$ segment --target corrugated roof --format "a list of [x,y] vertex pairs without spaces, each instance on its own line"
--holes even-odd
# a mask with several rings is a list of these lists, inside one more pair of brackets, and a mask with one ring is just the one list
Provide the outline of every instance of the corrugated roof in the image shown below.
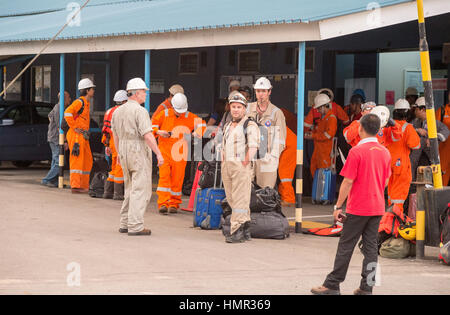
[[[92,0],[82,11],[79,26],[67,27],[57,39],[66,39],[145,34],[203,29],[208,29],[267,24],[294,23],[314,21],[335,17],[367,10],[368,0],[323,0],[319,1],[301,0],[279,0],[275,1],[249,0],[145,0],[128,1],[114,0]],[[51,0],[32,1],[28,0],[16,0],[0,4],[0,42],[10,42],[44,40],[48,40],[65,24],[70,11],[66,10],[66,2]],[[412,1],[410,0],[380,0],[376,2],[382,7]]]

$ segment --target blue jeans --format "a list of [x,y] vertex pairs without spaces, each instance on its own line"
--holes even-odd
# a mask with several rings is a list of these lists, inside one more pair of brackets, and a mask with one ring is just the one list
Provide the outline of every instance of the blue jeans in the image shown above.
[[51,167],[49,171],[46,176],[42,179],[42,183],[45,184],[51,183],[52,184],[58,184],[59,170],[59,145],[51,142],[49,142],[50,147],[52,152],[52,158]]

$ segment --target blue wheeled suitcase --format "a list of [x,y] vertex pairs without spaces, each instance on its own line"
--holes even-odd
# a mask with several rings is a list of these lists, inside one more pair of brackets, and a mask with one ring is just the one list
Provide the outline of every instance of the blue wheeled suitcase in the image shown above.
[[336,196],[336,169],[337,143],[337,138],[333,138],[333,148],[331,154],[331,158],[332,164],[331,168],[316,169],[314,176],[312,191],[312,204],[323,204],[325,205],[334,203]]
[[[194,204],[194,227],[200,227],[203,229],[221,229],[222,206],[221,205],[222,201],[225,197],[225,192],[223,188],[217,188],[214,186],[213,188],[209,188],[203,189],[199,188],[197,189]],[[217,164],[216,166],[215,178],[214,183],[216,183],[217,171]]]

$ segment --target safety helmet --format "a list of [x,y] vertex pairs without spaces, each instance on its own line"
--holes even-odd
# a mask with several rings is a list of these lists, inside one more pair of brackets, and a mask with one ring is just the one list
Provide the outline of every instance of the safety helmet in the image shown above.
[[113,100],[113,101],[118,102],[127,101],[128,99],[127,92],[124,90],[118,90],[115,94]]
[[426,106],[425,97],[420,97],[416,100],[415,105],[418,106]]
[[324,105],[326,105],[330,103],[331,101],[327,94],[318,94],[314,99],[314,108],[316,109]]
[[324,94],[328,95],[331,101],[333,101],[334,98],[334,94],[332,90],[327,88],[321,88],[318,92],[318,94]]
[[374,102],[368,101],[370,102],[367,102],[361,105],[361,110],[363,111],[375,108],[378,105]]
[[268,90],[272,89],[272,86],[270,81],[265,77],[261,77],[255,82],[254,86],[253,86],[255,90],[257,89]]
[[185,113],[188,109],[187,97],[183,94],[182,93],[178,93],[174,95],[171,101],[173,108],[177,113],[181,114]]
[[229,84],[228,88],[230,89],[232,87],[240,87],[240,81],[236,80],[232,80]]
[[379,105],[381,106],[377,106],[370,111],[371,114],[374,114],[379,117],[380,121],[380,128],[381,128],[385,127],[390,117],[390,113],[389,108],[388,108],[385,106]]
[[353,95],[358,95],[362,97],[363,102],[365,102],[366,98],[365,93],[363,89],[356,89],[353,91]]
[[403,238],[410,241],[414,241],[416,238],[416,222],[414,221],[412,222],[410,222],[403,224],[402,223],[398,229],[398,231],[399,235]]
[[78,90],[82,90],[94,87],[96,87],[93,83],[89,78],[83,78],[85,79],[81,79],[78,84]]
[[410,105],[408,101],[404,99],[398,99],[395,104],[394,107],[395,110],[400,109],[410,109]]
[[447,265],[450,265],[450,241],[448,242],[440,248],[439,261],[441,261]]
[[230,104],[233,103],[240,103],[246,107],[247,107],[247,101],[245,97],[240,93],[238,92],[239,93],[234,93],[230,94],[230,96],[228,100]]
[[408,87],[406,91],[405,92],[405,97],[408,96],[418,96],[418,90],[416,88],[412,87]]
[[184,89],[181,85],[177,84],[172,85],[169,89],[169,93],[172,95],[176,95],[174,94],[180,93],[184,94]]
[[127,91],[136,90],[149,90],[144,81],[140,78],[134,78],[130,80],[129,80],[127,84],[126,89]]

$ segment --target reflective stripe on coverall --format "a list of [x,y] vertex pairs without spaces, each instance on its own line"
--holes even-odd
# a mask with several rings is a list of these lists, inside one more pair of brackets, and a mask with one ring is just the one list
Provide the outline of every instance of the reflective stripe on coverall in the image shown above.
[[158,114],[162,111],[169,109],[172,109],[173,107],[170,100],[167,98],[159,105],[153,114],[151,118],[152,122],[156,115]]
[[[447,141],[439,143],[439,149],[440,161],[442,172],[442,180],[444,186],[448,186],[450,178],[450,139],[445,140]],[[450,130],[450,103],[444,106],[444,115],[442,118],[441,108],[436,110],[436,119],[443,122]]]
[[85,97],[82,97],[84,102],[84,110],[78,117],[78,113],[82,106],[82,102],[78,99],[73,102],[64,112],[64,117],[69,127],[70,127],[66,137],[70,151],[71,153],[76,142],[79,144],[79,155],[77,156],[70,154],[69,165],[70,163],[70,184],[71,188],[89,189],[89,180],[93,162],[92,154],[90,148],[89,141],[84,138],[82,134],[75,132],[75,129],[82,129],[89,132],[90,118],[90,104]]
[[[318,109],[311,108],[304,120],[304,128],[307,129],[313,129],[314,126],[317,126],[318,123],[321,119],[321,114],[316,110]],[[347,114],[341,106],[334,102],[332,102],[332,112],[337,119],[341,121],[344,125],[349,124],[350,120]]]
[[313,179],[315,174],[316,169],[325,168],[331,167],[331,156],[333,144],[333,137],[335,136],[337,129],[337,118],[330,109],[325,116],[319,122],[316,129],[313,131],[312,135],[314,142],[314,151],[311,160],[311,164],[310,168]]
[[279,158],[285,147],[286,133],[286,124],[283,112],[277,107],[270,102],[265,112],[261,115],[258,114],[257,109],[257,103],[256,102],[248,104],[250,110],[248,116],[254,117],[256,121],[267,128],[268,132],[268,145],[267,152],[264,159],[256,160],[254,170],[256,178],[256,183],[261,187],[269,187],[274,188],[278,177],[278,172]]
[[290,128],[287,128],[286,141],[286,146],[280,157],[280,162],[278,172],[280,180],[280,183],[278,187],[278,191],[282,200],[289,203],[295,203],[295,193],[292,184],[293,179],[296,167],[297,136],[295,134]]
[[252,162],[245,166],[242,163],[249,148],[257,148],[259,144],[259,130],[257,124],[250,121],[247,128],[247,147],[245,144],[245,137],[243,129],[243,125],[249,116],[245,116],[233,129],[230,122],[225,126],[222,144],[223,152],[223,160],[221,169],[221,173],[227,200],[232,210],[231,221],[231,235],[244,223],[251,220],[250,215],[250,204],[252,176]]
[[111,130],[111,122],[113,114],[119,106],[114,106],[116,107],[111,108],[105,113],[104,118],[104,124],[102,130],[103,135],[101,140],[105,147],[109,147],[111,152],[111,170],[108,175],[107,181],[113,182],[119,184],[124,184],[123,172],[117,158],[118,153],[115,147],[114,141],[113,134]]
[[185,174],[185,169],[187,161],[187,154],[189,150],[188,143],[184,138],[184,134],[191,134],[194,129],[198,135],[202,135],[206,128],[206,122],[191,112],[182,113],[177,117],[173,109],[167,109],[157,114],[152,121],[152,126],[154,134],[159,130],[167,131],[172,133],[171,138],[158,137],[158,146],[164,158],[164,163],[159,168],[159,181],[157,190],[158,198],[158,208],[164,206],[178,208],[181,203],[182,187]]
[[121,105],[115,112],[112,119],[112,129],[119,146],[118,151],[124,176],[125,194],[121,210],[120,228],[128,229],[128,232],[141,232],[144,228],[144,215],[151,198],[152,190],[152,156],[151,151],[145,141],[144,136],[148,133],[152,131],[149,113],[140,104],[133,100],[128,100],[125,104]]
[[392,174],[389,180],[388,187],[388,199],[389,205],[393,204],[399,204],[399,206],[403,211],[403,204],[408,196],[410,186],[412,179],[410,156],[411,149],[420,149],[420,138],[412,125],[403,120],[395,120],[395,122],[401,126],[402,136],[400,140],[395,140],[390,144],[387,147],[391,155],[391,164]]

